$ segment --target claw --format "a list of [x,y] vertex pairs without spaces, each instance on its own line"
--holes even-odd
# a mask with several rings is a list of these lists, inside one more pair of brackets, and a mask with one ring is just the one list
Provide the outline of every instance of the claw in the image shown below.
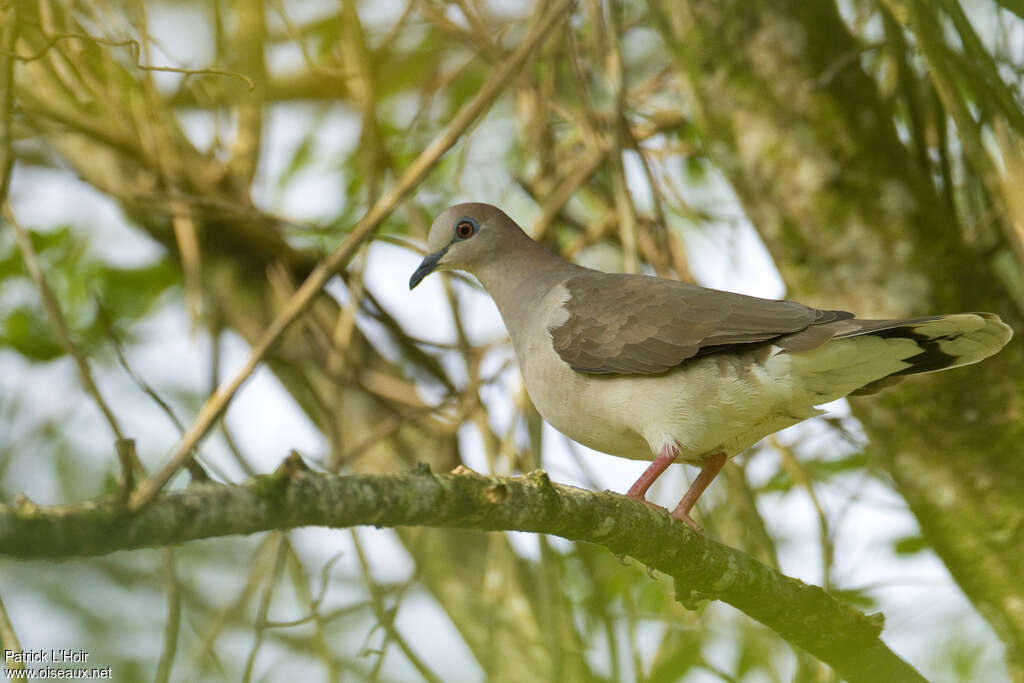
[[703,529],[692,519],[688,513],[677,509],[671,513],[672,518],[683,522],[697,533],[703,535],[704,533]]

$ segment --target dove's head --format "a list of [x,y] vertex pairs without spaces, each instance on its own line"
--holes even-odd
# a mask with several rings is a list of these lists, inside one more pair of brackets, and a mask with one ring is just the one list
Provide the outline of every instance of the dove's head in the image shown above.
[[474,272],[506,253],[506,247],[524,238],[528,239],[516,223],[497,207],[481,203],[463,203],[451,207],[442,212],[431,225],[427,242],[427,254],[409,280],[410,290],[431,272],[456,269]]

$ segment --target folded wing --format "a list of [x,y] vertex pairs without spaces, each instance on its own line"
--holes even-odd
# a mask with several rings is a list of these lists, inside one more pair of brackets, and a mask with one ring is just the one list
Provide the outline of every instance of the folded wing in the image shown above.
[[[795,302],[764,299],[704,288],[676,281],[637,275],[604,273],[589,271],[572,276],[565,284],[570,297],[563,304],[565,321],[549,329],[555,350],[566,363],[579,372],[598,374],[659,374],[695,356],[774,340],[818,326],[854,317],[851,313],[814,309]],[[832,336],[829,332],[819,341],[804,340],[813,345],[823,343]]]

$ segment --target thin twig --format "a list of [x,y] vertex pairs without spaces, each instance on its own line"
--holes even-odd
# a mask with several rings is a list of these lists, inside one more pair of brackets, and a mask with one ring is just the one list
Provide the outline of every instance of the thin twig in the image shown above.
[[[14,160],[12,115],[14,100],[14,59],[4,54],[0,61],[0,204],[6,203]],[[11,2],[0,9],[0,49],[4,52],[12,50],[18,38],[18,2]]]
[[623,153],[626,143],[628,124],[625,114],[625,98],[626,86],[622,56],[619,43],[620,39],[617,3],[607,3],[605,12],[607,21],[607,54],[605,59],[608,71],[607,78],[609,82],[613,100],[612,142],[609,154],[614,204],[619,220],[619,231],[622,248],[622,262],[624,273],[635,273],[637,268],[637,229],[639,223],[635,206],[627,184],[623,159]]
[[181,611],[181,604],[179,582],[176,574],[174,552],[173,548],[165,547],[162,552],[164,563],[164,580],[166,585],[167,601],[167,617],[164,629],[163,649],[160,658],[156,675],[154,679],[155,683],[165,683],[170,680],[170,676],[177,648]]
[[268,578],[261,597],[254,626],[254,640],[247,659],[242,679],[244,683],[248,683],[251,679],[256,657],[261,646],[268,621],[267,617],[275,586],[283,570],[287,555],[286,551],[287,541],[286,534],[278,534],[274,567]]
[[[123,346],[117,336],[114,323],[100,298],[94,295],[98,311],[98,316],[105,326],[119,363],[136,385],[159,406],[180,433],[184,433],[184,426],[171,407],[141,376],[132,369],[126,357]],[[115,446],[124,471],[123,476],[122,491],[126,499],[134,488],[134,478],[133,474],[136,470],[140,475],[145,476],[145,472],[137,455],[134,439],[124,439],[116,441]],[[192,482],[206,481],[211,479],[199,462],[196,452],[186,464],[192,478]],[[211,466],[223,478],[227,480],[217,468]],[[247,470],[246,474],[251,476],[252,472]]]
[[[209,392],[211,396],[216,393],[219,382],[222,357],[221,341],[223,328],[220,320],[215,316],[211,318],[208,331],[211,345],[209,372]],[[233,458],[246,475],[251,478],[255,473],[255,469],[240,449],[226,420],[221,420],[219,424],[220,431],[226,445]],[[184,434],[183,426],[180,431]]]
[[2,598],[0,598],[0,648],[5,653],[4,662],[9,672],[12,671],[25,671],[25,664],[17,657],[11,656],[7,656],[7,652],[14,654],[23,652],[21,645],[5,607]]
[[[393,608],[386,608],[380,587],[372,578],[369,564],[355,529],[351,529],[350,533],[362,573],[372,602],[372,606],[379,626],[384,630],[389,640],[394,641],[410,663],[419,673],[424,680],[440,683],[441,679],[424,663],[396,628],[394,622],[398,607],[397,603]],[[378,664],[383,661],[386,646],[386,642],[378,659]]]
[[[325,621],[319,611],[322,600],[326,593],[327,587],[328,573],[334,560],[328,562],[323,571],[321,593],[314,598],[310,590],[305,566],[293,544],[289,542],[286,549],[287,553],[286,563],[295,594],[309,609],[313,624],[312,645],[317,652],[325,667],[326,680],[333,681],[338,680],[337,664],[331,652],[328,638],[324,629]],[[269,628],[275,623],[269,620],[264,623],[264,628]],[[334,559],[340,558],[340,552]]]
[[137,455],[135,443],[134,439],[119,439],[115,441],[115,448],[121,467],[121,480],[119,484],[119,495],[123,501],[127,499],[134,487],[136,467],[140,462]]
[[215,648],[217,641],[231,618],[242,615],[258,589],[261,580],[270,570],[268,563],[268,556],[273,550],[273,545],[277,538],[274,534],[266,534],[255,549],[245,566],[249,568],[247,580],[237,598],[217,611],[210,624],[200,635],[198,648],[190,658],[190,665],[196,667],[207,657],[217,660]]
[[119,40],[108,39],[81,33],[62,33],[46,36],[47,42],[33,54],[27,55],[22,55],[13,50],[0,48],[0,54],[20,62],[27,63],[39,60],[61,41],[76,39],[104,45],[126,48],[132,58],[134,67],[144,71],[156,71],[178,73],[186,76],[201,75],[217,75],[234,77],[243,80],[250,91],[255,90],[255,83],[244,73],[213,68],[203,68],[197,69],[163,66],[144,65],[139,62],[141,47],[135,39]]
[[109,340],[119,363],[137,387],[153,400],[180,433],[184,431],[184,425],[175,413],[172,407],[158,394],[154,388],[133,369],[127,359],[124,347],[116,331],[113,316],[103,301],[94,293],[93,298],[97,305],[97,314],[106,331]]
[[831,577],[834,560],[834,547],[826,514],[815,492],[813,483],[807,473],[801,465],[792,449],[782,444],[776,436],[771,436],[770,442],[775,450],[780,454],[783,466],[793,480],[805,490],[816,512],[819,540],[822,556],[822,582],[827,591],[832,585]]
[[18,223],[14,216],[9,204],[5,202],[3,209],[4,217],[14,231],[17,243],[26,267],[40,294],[45,310],[62,346],[67,354],[73,358],[84,386],[102,412],[116,440],[121,440],[125,438],[114,413],[104,398],[94,379],[88,360],[72,340],[70,331],[58,302],[46,280],[28,232]]

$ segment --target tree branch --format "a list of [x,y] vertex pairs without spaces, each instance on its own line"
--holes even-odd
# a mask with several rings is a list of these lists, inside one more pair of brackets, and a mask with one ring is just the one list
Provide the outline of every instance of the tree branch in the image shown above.
[[170,545],[196,539],[315,525],[339,528],[370,523],[379,527],[420,526],[491,530],[516,530],[552,534],[572,540],[595,543],[674,577],[679,600],[688,606],[709,598],[728,603],[769,627],[794,644],[821,659],[848,681],[921,681],[925,679],[880,641],[881,617],[866,616],[817,587],[789,578],[739,551],[697,534],[663,514],[609,491],[598,493],[552,483],[542,470],[523,477],[482,476],[460,467],[451,474],[432,474],[425,468],[407,474],[339,476],[309,472],[294,455],[272,475],[259,476],[242,485],[199,484],[180,492],[158,495],[143,511],[131,513],[113,497],[64,506],[40,507],[24,499],[12,505],[0,505],[0,553],[23,558],[56,558],[99,555],[119,550]]

